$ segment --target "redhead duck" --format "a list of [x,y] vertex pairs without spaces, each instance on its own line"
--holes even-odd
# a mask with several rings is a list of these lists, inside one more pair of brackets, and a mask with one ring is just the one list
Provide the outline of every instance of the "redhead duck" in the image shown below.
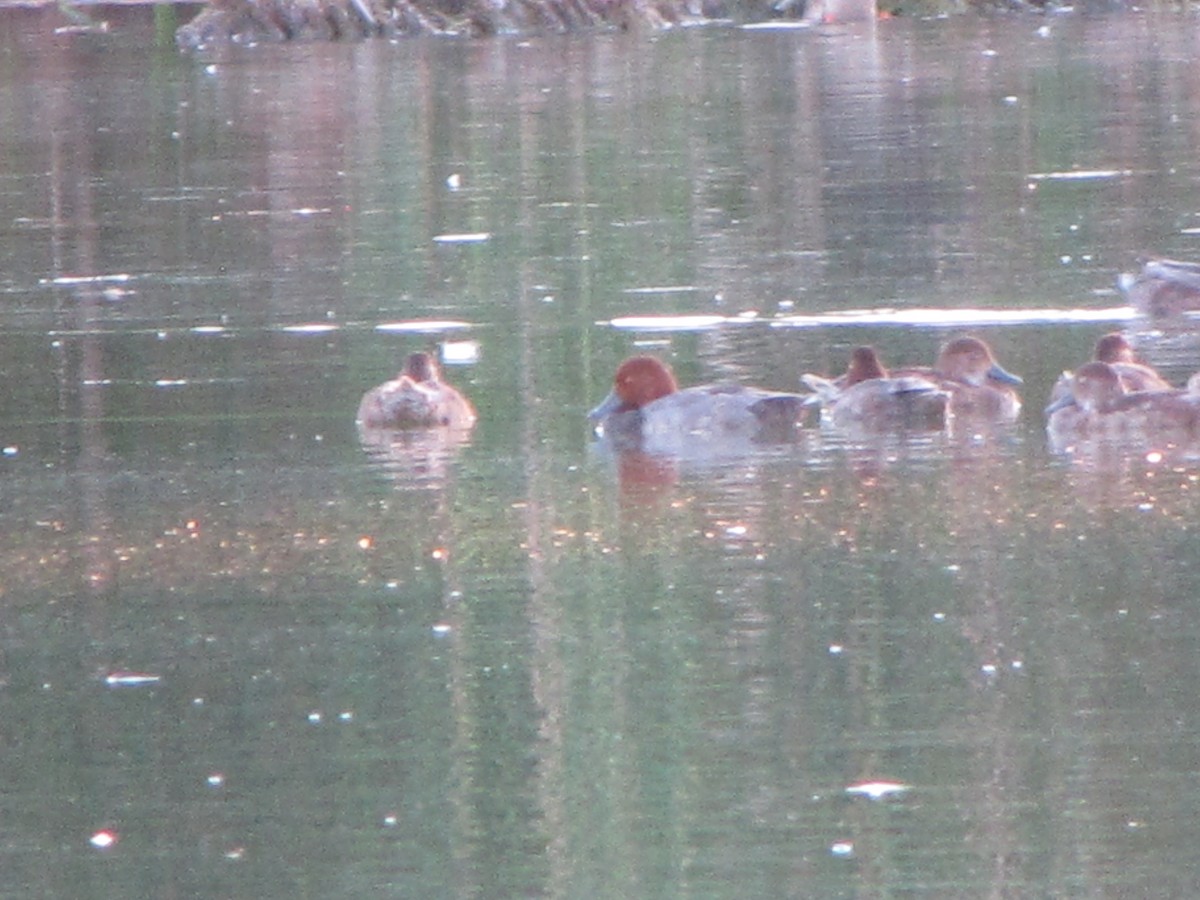
[[380,429],[399,429],[445,427],[453,429],[469,429],[477,419],[474,407],[462,394],[452,387],[442,382],[438,365],[430,354],[416,351],[407,358],[403,371],[393,380],[384,383],[366,392],[361,400],[356,419],[363,428]]
[[619,365],[610,394],[587,415],[598,432],[619,449],[638,448],[652,452],[711,451],[748,442],[784,441],[792,438],[807,409],[805,396],[731,384],[706,385],[680,389],[670,366],[654,356],[634,356]]
[[1176,444],[1194,442],[1200,435],[1200,396],[1181,390],[1129,391],[1116,370],[1111,364],[1095,361],[1081,366],[1069,379],[1068,392],[1046,407],[1048,433],[1056,446],[1062,448],[1080,440],[1094,438],[1151,445],[1159,443]]
[[927,379],[950,394],[949,411],[952,416],[976,421],[1003,422],[1015,420],[1020,410],[1020,398],[1012,386],[1023,384],[1022,379],[1002,368],[996,360],[990,347],[983,340],[973,337],[962,337],[950,341],[942,347],[934,367],[915,367],[894,371],[892,377],[915,377]]
[[950,393],[928,379],[918,376],[891,377],[882,365],[874,348],[862,345],[852,351],[847,372],[837,379],[829,380],[810,374],[802,375],[802,381],[816,392],[828,420],[836,426],[869,430],[913,429],[918,430],[940,430],[945,429]]
[[1172,316],[1200,309],[1200,264],[1162,258],[1151,258],[1143,261],[1141,271],[1137,273],[1122,273],[1118,279],[1118,286],[1132,307],[1140,312],[1152,316]]

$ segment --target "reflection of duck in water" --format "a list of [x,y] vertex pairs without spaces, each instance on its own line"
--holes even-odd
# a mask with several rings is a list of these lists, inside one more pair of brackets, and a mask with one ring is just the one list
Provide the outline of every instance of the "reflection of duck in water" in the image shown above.
[[717,454],[747,444],[791,439],[806,412],[805,396],[731,384],[704,385],[680,389],[670,368],[656,357],[638,356],[626,359],[617,369],[611,393],[587,416],[602,435],[619,448],[639,448],[654,452],[685,452],[689,455]]
[[474,407],[459,391],[441,381],[438,365],[430,354],[416,351],[407,358],[404,369],[395,379],[384,383],[366,392],[361,400],[356,419],[363,428],[380,429],[404,429],[444,427],[454,429],[467,429],[473,425],[477,417]]
[[1022,379],[1008,372],[999,365],[987,343],[975,337],[961,337],[951,341],[942,347],[934,367],[915,367],[892,371],[892,377],[916,377],[929,380],[950,395],[949,410],[951,415],[976,422],[1005,422],[1015,420],[1020,410],[1020,398],[1012,386],[1023,384]]
[[1065,394],[1047,406],[1047,428],[1053,442],[1059,449],[1079,440],[1094,439],[1117,441],[1145,446],[1192,444],[1200,437],[1200,395],[1181,390],[1129,391],[1113,366],[1102,362],[1089,362],[1070,376]]
[[946,426],[948,403],[951,395],[928,378],[917,376],[890,377],[872,346],[861,346],[852,351],[847,373],[832,381],[810,373],[802,376],[802,381],[814,391],[830,421],[838,426],[880,431],[898,429],[941,430]]
[[1151,258],[1143,261],[1141,271],[1137,273],[1123,273],[1118,278],[1118,286],[1131,305],[1140,312],[1153,316],[1170,316],[1200,309],[1200,263],[1189,262],[1159,258]]

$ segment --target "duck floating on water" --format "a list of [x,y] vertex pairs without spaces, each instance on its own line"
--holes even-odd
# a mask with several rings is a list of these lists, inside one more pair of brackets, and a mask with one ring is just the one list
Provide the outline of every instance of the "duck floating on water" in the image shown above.
[[[1113,332],[1104,335],[1098,339],[1094,347],[1092,360],[1108,364],[1117,373],[1126,391],[1153,391],[1172,390],[1174,386],[1164,378],[1153,368],[1138,360],[1131,345],[1125,336],[1119,332]],[[1052,390],[1050,402],[1054,404],[1069,391],[1071,372],[1063,372]]]
[[979,338],[968,336],[951,340],[943,346],[933,367],[911,367],[891,371],[891,377],[914,377],[928,380],[949,394],[949,413],[954,417],[977,423],[999,423],[1015,421],[1020,411],[1021,401],[1014,387],[1023,384],[1023,380],[1000,366],[988,344]]
[[1131,391],[1162,390],[1169,390],[1174,387],[1152,367],[1144,363],[1136,357],[1133,347],[1121,332],[1111,332],[1098,339],[1094,349],[1093,360],[1109,364],[1117,372],[1126,388]]
[[474,425],[477,415],[473,405],[456,389],[442,381],[438,364],[429,353],[416,352],[409,355],[401,372],[396,378],[375,387],[365,393],[358,408],[357,421],[360,426],[371,429],[409,429],[432,428],[467,429]]
[[1184,390],[1129,391],[1115,367],[1107,363],[1094,361],[1083,365],[1069,377],[1066,393],[1046,407],[1048,433],[1055,448],[1060,450],[1084,440],[1098,440],[1134,444],[1146,449],[1185,445],[1196,446],[1200,435],[1200,395]]
[[1158,258],[1143,259],[1140,272],[1120,274],[1116,283],[1132,307],[1144,314],[1158,317],[1177,316],[1186,312],[1200,310],[1200,263]]
[[610,394],[587,415],[598,432],[618,449],[633,448],[668,453],[687,451],[689,455],[733,449],[745,444],[779,442],[793,439],[809,408],[803,395],[732,384],[711,384],[680,389],[672,371],[666,363],[654,356],[634,356],[622,361],[616,372]]
[[802,375],[802,381],[814,391],[826,417],[834,426],[871,431],[914,430],[943,430],[946,426],[951,393],[930,379],[918,376],[891,376],[883,366],[875,349],[869,346],[859,346],[852,351],[846,374],[832,380],[811,374]]

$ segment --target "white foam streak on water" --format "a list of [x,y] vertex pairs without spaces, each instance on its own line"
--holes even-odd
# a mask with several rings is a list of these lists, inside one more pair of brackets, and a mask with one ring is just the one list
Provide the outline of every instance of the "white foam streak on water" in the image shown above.
[[118,671],[107,674],[104,679],[105,684],[111,687],[136,687],[159,684],[163,678],[159,675],[150,673]]
[[479,243],[488,241],[491,237],[491,232],[476,232],[474,233],[454,233],[440,234],[433,237],[434,243]]
[[478,361],[480,356],[480,346],[478,341],[448,341],[442,344],[441,353],[442,361],[448,364],[463,365],[474,363]]
[[772,327],[801,328],[863,325],[900,325],[934,327],[956,327],[990,325],[1038,325],[1058,323],[1095,323],[1128,321],[1137,318],[1137,313],[1130,306],[1092,309],[935,309],[931,308],[859,310],[780,317],[771,321]]
[[873,800],[879,800],[893,795],[902,794],[909,790],[909,786],[899,782],[876,781],[872,782],[863,782],[845,787],[845,793],[852,795],[866,796]]
[[375,326],[375,331],[385,333],[425,333],[468,328],[472,325],[468,322],[457,320],[409,320],[396,322],[382,323]]
[[123,283],[132,280],[132,275],[124,273],[90,276],[61,276],[50,279],[42,279],[38,282],[42,284],[67,285],[75,285],[97,283]]
[[631,295],[658,294],[689,293],[699,291],[698,287],[691,285],[667,285],[663,286],[648,286],[624,289],[621,293]]
[[1098,170],[1072,170],[1051,172],[1031,173],[1025,177],[1031,180],[1098,180],[1130,176],[1135,173],[1128,169],[1102,169]]
[[216,214],[211,217],[211,221],[221,221],[226,218],[276,217],[291,216],[307,217],[311,216],[332,213],[332,208],[299,207],[301,208],[283,209],[279,210],[268,209],[233,210]]
[[733,320],[723,316],[713,315],[665,315],[661,316],[631,316],[614,318],[607,323],[614,328],[622,330],[653,331],[686,331],[711,329],[727,323],[746,320]]
[[[929,308],[899,309],[889,308],[852,310],[783,316],[769,320],[770,327],[789,328],[804,328],[879,325],[896,325],[930,327],[964,327],[988,325],[1039,325],[1059,323],[1096,323],[1129,321],[1137,318],[1137,313],[1129,306],[1091,309],[951,309]],[[598,324],[606,324],[616,329],[647,332],[708,330],[725,325],[743,325],[757,320],[755,316],[728,317],[716,315],[675,315],[618,317]]]
[[309,334],[323,334],[339,330],[340,326],[335,324],[323,323],[308,323],[302,324],[283,326],[281,330],[286,333]]
[[776,31],[799,30],[809,29],[814,26],[811,22],[799,20],[773,20],[764,22],[748,23],[740,25],[741,30],[748,31]]

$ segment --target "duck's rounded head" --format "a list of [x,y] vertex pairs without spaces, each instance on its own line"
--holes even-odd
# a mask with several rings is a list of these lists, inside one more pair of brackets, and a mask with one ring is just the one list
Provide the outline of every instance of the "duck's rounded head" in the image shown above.
[[1082,366],[1071,376],[1067,393],[1046,408],[1046,413],[1050,414],[1071,405],[1075,405],[1087,412],[1101,411],[1113,405],[1126,391],[1118,373],[1112,366],[1103,362],[1093,361]]
[[883,366],[874,348],[870,346],[858,346],[851,353],[850,360],[843,387],[848,387],[863,381],[888,377],[886,370]]
[[1011,385],[1023,385],[1023,379],[1003,369],[995,359],[990,347],[980,339],[972,337],[961,337],[948,342],[941,350],[936,367],[937,374],[978,387],[983,385],[989,380]]
[[401,375],[406,376],[418,382],[440,381],[440,374],[437,363],[429,353],[423,352],[414,352],[407,357]]
[[589,420],[598,421],[615,414],[639,409],[656,400],[674,393],[679,389],[672,371],[668,365],[656,357],[636,356],[627,359],[618,367],[611,392],[601,403],[588,414]]
[[1112,332],[1101,337],[1096,342],[1093,355],[1094,360],[1106,363],[1138,363],[1132,347],[1124,335],[1119,332]]

